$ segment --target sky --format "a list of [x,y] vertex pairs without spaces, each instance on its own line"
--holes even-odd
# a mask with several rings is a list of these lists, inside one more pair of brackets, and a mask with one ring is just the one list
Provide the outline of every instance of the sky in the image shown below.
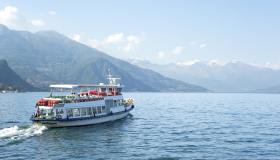
[[52,0],[44,1],[28,0],[24,1],[20,0],[0,0],[0,23],[17,30],[28,30],[32,32],[43,30],[54,30],[68,36],[74,40],[105,52],[115,57],[127,60],[128,59],[150,60],[151,62],[164,64],[169,63],[187,63],[197,61],[211,61],[222,62],[239,61],[269,66],[280,66],[280,1],[276,0],[166,0],[121,0],[117,1],[113,0],[85,0],[81,1],[67,0]]

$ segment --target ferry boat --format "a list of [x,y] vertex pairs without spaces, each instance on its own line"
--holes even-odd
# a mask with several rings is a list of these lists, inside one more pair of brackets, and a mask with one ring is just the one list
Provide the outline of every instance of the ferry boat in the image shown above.
[[[134,103],[132,98],[124,99],[122,94],[122,90],[123,86],[117,82],[121,78],[115,78],[109,73],[108,77],[109,83],[107,84],[100,83],[99,85],[80,85],[60,84],[50,85],[51,91],[50,96],[41,99],[37,101],[34,114],[31,116],[31,120],[35,123],[43,124],[48,127],[63,127],[78,126],[89,125],[107,122],[117,120],[126,117],[134,107]],[[69,94],[61,94],[61,91],[67,91]],[[60,92],[54,92],[59,90]],[[58,95],[53,95],[55,93]]]

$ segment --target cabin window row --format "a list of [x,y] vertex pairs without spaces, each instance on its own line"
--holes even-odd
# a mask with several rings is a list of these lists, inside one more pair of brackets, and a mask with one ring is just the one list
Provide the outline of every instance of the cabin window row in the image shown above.
[[119,106],[123,105],[123,100],[107,100],[105,101],[106,105],[106,106],[110,107],[110,108]]
[[67,115],[69,118],[74,117],[79,117],[92,116],[96,114],[106,113],[106,109],[105,106],[96,106],[98,107],[93,107],[79,108],[67,109]]

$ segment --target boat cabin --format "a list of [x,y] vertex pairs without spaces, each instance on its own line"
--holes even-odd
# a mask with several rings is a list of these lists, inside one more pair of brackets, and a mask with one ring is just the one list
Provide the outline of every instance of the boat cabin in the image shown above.
[[[121,85],[108,84],[108,85],[103,84],[95,85],[76,85],[60,84],[55,85],[50,85],[51,91],[50,96],[40,99],[36,104],[37,109],[36,114],[38,116],[45,119],[58,118],[78,118],[95,116],[99,116],[104,114],[108,114],[110,112],[115,110],[119,106],[124,106],[126,102],[123,99],[122,92],[121,94],[122,89]],[[65,89],[69,94],[65,95]]]

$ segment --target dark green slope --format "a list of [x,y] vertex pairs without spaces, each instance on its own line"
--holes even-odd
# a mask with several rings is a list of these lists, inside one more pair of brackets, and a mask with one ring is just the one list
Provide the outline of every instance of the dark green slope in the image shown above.
[[20,78],[8,65],[7,61],[5,60],[0,60],[0,84],[1,88],[4,88],[8,86],[18,90],[25,91],[29,90],[30,91],[34,90],[34,88],[29,84]]
[[48,31],[33,33],[28,32],[11,30],[0,24],[0,58],[8,60],[11,67],[25,80],[36,87],[45,88],[51,83],[95,83],[106,82],[105,80],[108,68],[110,68],[113,74],[122,78],[122,83],[126,86],[126,90],[135,91],[176,91],[199,92],[208,91],[205,88],[164,77],[156,72],[138,67],[127,62],[110,56],[105,53],[76,42],[56,32]]

